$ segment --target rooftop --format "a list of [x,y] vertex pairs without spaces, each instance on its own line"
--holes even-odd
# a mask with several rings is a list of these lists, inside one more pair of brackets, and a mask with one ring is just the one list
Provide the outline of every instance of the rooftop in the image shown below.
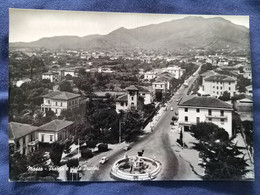
[[128,87],[127,86],[126,90],[131,90],[138,91],[138,88],[136,86],[132,85]]
[[229,76],[223,75],[215,75],[213,76],[209,76],[205,78],[205,81],[235,81],[237,80]]
[[15,122],[11,122],[8,124],[9,130],[9,139],[17,139],[22,137],[36,130],[38,127],[27,124],[24,124]]
[[231,105],[216,98],[212,97],[210,97],[196,96],[192,98],[187,100],[180,103],[179,106],[187,106],[198,107],[202,107],[219,108],[232,109],[232,105]]
[[68,92],[57,91],[53,91],[47,94],[42,96],[44,98],[49,98],[61,100],[67,100],[72,99],[77,97],[81,97],[80,96],[79,94],[76,94]]
[[52,121],[39,127],[37,130],[50,131],[59,131],[71,125],[72,124],[74,123],[71,121],[69,121],[56,119]]
[[209,76],[218,75],[218,73],[217,73],[213,70],[209,70],[209,71],[202,73],[201,76],[204,77]]
[[128,100],[128,96],[129,95],[125,94],[120,96],[116,99],[116,102],[127,102]]

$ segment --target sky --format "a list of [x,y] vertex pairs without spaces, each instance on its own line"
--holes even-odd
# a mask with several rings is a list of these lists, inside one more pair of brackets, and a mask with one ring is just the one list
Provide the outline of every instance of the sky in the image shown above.
[[[100,34],[102,35],[107,34],[121,27],[124,27],[128,29],[134,28],[151,24],[156,24],[177,19],[181,19],[190,15],[160,14],[119,13],[111,12],[94,12],[72,11],[50,10],[41,10],[19,9],[9,9],[9,42],[29,42],[38,40],[44,37],[60,36],[67,35],[80,36],[80,37],[93,34]],[[236,24],[245,26],[245,27],[249,28],[249,16],[241,16],[221,15],[224,18]],[[219,17],[220,15],[202,15],[205,18]]]

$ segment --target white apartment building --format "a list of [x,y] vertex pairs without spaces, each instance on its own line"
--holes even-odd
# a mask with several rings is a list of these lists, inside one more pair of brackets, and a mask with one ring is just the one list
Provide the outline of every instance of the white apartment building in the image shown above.
[[28,153],[32,152],[38,148],[38,139],[37,139],[35,131],[38,127],[26,124],[19,123],[15,122],[11,122],[8,124],[9,136],[10,153],[13,153],[18,152],[21,154],[27,155]]
[[51,110],[58,116],[60,116],[62,110],[70,109],[74,108],[79,107],[80,101],[80,96],[81,95],[68,92],[57,91],[53,91],[41,97],[43,97],[43,103],[41,106],[41,110],[44,112]]
[[235,95],[237,82],[236,78],[224,75],[216,75],[214,76],[210,76],[206,77],[203,81],[202,90],[203,90],[205,94],[209,94],[210,96],[217,97],[222,96],[225,91],[230,93],[230,95],[231,97]]
[[42,79],[46,79],[52,81],[50,82],[55,82],[59,81],[59,73],[55,72],[47,72],[42,74]]
[[73,129],[70,127],[74,124],[73,123],[72,121],[60,120],[56,119],[52,121],[37,128],[36,134],[39,141],[39,142],[46,143],[52,143],[58,141],[64,141],[69,138],[69,137],[71,134]]
[[174,77],[174,78],[179,79],[181,78],[184,72],[184,69],[179,68],[181,67],[175,66],[169,66],[171,67],[163,68],[162,69],[163,72],[167,72],[171,73]]
[[156,81],[152,83],[153,92],[155,93],[157,91],[161,91],[159,92],[165,93],[167,90],[167,82],[159,80]]
[[149,72],[145,72],[144,75],[144,79],[150,80],[156,78],[157,76],[158,75],[154,72],[148,71]]
[[209,122],[213,123],[226,130],[230,137],[232,136],[232,105],[231,105],[220,100],[212,97],[200,97],[196,96],[189,99],[180,103],[178,106],[179,117],[178,121],[181,128],[181,129],[185,131],[190,128],[191,125],[195,125],[200,122]]

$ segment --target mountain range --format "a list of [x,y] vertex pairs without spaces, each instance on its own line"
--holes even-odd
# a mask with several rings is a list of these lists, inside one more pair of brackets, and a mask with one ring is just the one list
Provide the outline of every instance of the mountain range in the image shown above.
[[90,35],[82,37],[74,36],[63,36],[47,37],[31,42],[11,42],[9,47],[49,48],[47,49],[82,49],[91,50],[126,49],[134,49],[138,48],[145,49],[176,51],[187,51],[197,49],[222,49],[226,48],[235,49],[249,49],[249,29],[243,26],[237,25],[221,17],[208,18],[204,18],[200,16],[189,16],[182,19],[174,20],[157,24],[153,24],[145,26],[129,29],[122,27],[111,32],[105,35]]

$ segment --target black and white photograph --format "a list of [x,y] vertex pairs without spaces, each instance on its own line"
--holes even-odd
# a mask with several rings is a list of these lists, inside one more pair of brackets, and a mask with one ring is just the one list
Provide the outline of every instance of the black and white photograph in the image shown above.
[[9,9],[9,121],[8,125],[9,139],[9,181],[18,182],[66,182],[107,181],[203,180],[232,181],[254,181],[253,115],[252,72],[251,68],[249,16],[217,15],[191,15],[74,11],[23,9]]

